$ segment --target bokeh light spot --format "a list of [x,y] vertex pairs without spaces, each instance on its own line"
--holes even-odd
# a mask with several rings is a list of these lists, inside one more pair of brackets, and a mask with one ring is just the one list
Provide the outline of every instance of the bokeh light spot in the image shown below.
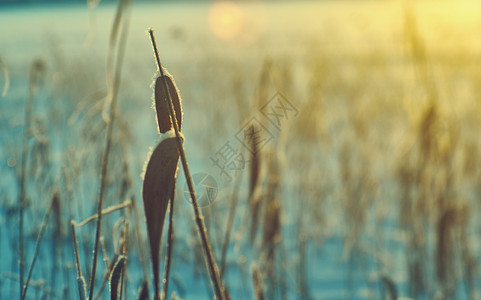
[[244,22],[244,14],[240,7],[234,3],[229,1],[221,1],[213,4],[209,12],[209,22],[212,32],[218,37],[222,39],[229,40],[234,38],[239,35],[242,30]]

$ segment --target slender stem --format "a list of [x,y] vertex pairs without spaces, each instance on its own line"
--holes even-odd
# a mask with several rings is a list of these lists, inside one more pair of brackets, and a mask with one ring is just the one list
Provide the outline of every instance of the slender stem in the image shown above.
[[[105,149],[103,153],[101,175],[101,183],[98,201],[97,214],[98,215],[93,259],[92,270],[90,281],[89,299],[93,299],[94,294],[95,280],[97,265],[100,235],[102,219],[102,210],[104,194],[108,169],[108,164],[112,142],[113,127],[116,114],[117,100],[117,96],[120,85],[120,78],[122,67],[122,63],[125,52],[125,49],[127,38],[128,18],[126,18],[121,30],[122,30],[118,47],[118,53],[115,68],[114,81],[113,79],[112,88],[110,114],[108,124]],[[125,0],[119,3],[119,6],[123,4],[128,5],[129,1]],[[116,27],[115,24],[113,30]]]
[[28,141],[30,136],[31,130],[32,108],[33,100],[35,96],[36,87],[35,82],[35,71],[36,73],[35,65],[32,65],[30,72],[30,78],[29,95],[26,102],[25,109],[24,129],[23,134],[22,147],[20,184],[19,207],[19,242],[20,268],[19,272],[20,288],[20,298],[22,296],[24,285],[25,260],[24,239],[24,212],[26,205],[26,171],[28,155],[27,157]]
[[141,219],[136,202],[134,196],[132,196],[132,210],[133,208],[135,218],[134,229],[136,233],[134,235],[136,239],[139,253],[139,257],[144,275],[144,279],[145,281],[148,277],[148,272],[147,270],[145,250],[143,246],[144,244],[142,238],[141,239],[140,220]]
[[[127,212],[127,214],[125,218],[124,231],[123,236],[124,242],[122,251],[122,255],[125,257],[123,271],[122,269],[121,277],[120,296],[120,300],[124,299],[123,298],[124,292],[124,283],[127,272],[128,250],[129,229],[130,223],[131,210],[131,206],[130,206]],[[125,297],[127,300],[127,293],[125,293]],[[125,289],[127,285],[125,283]]]
[[74,245],[74,250],[76,259],[77,275],[77,280],[79,292],[80,300],[87,300],[85,299],[84,299],[86,294],[85,287],[85,283],[82,274],[79,255],[78,242],[76,232],[76,228],[75,230],[76,225],[74,221],[71,221],[72,236]]
[[[164,91],[168,98],[168,106],[171,119],[174,129],[176,137],[178,149],[187,183],[191,197],[194,211],[196,224],[200,235],[202,244],[205,254],[211,279],[213,283],[216,295],[218,300],[225,300],[224,291],[217,266],[214,257],[211,247],[211,244],[203,221],[203,217],[199,207],[194,188],[183,145],[182,138],[180,134],[176,116],[170,93],[165,80],[163,80],[163,85]],[[161,63],[152,29],[149,29],[149,32],[161,76],[164,76]]]
[[78,246],[78,242],[76,234],[76,230],[75,227],[76,225],[74,221],[71,221],[72,236],[73,236],[74,247],[76,259],[77,273],[78,276],[81,276],[82,272],[81,273],[81,268],[79,255]]
[[101,182],[97,208],[97,221],[96,232],[93,256],[92,271],[90,280],[89,291],[89,299],[92,299],[93,295],[97,265],[99,246],[102,218],[102,212],[104,193],[106,184],[106,180],[108,169],[108,163],[112,141],[112,137],[114,118],[114,105],[116,101],[114,99],[112,104],[110,117],[107,130],[106,144],[105,149],[103,154],[101,172]]
[[112,135],[114,119],[114,109],[116,101],[113,99],[111,110],[110,118],[107,131],[106,146],[103,154],[101,174],[101,183],[98,201],[97,212],[97,218],[96,235],[95,240],[93,261],[91,277],[89,288],[89,299],[93,299],[93,294],[95,282],[95,275],[96,273],[98,256],[101,227],[102,215],[102,210],[104,194],[106,184],[106,180],[108,169],[108,163],[109,157],[112,141]]
[[40,231],[37,237],[34,253],[27,277],[26,281],[25,286],[22,293],[22,300],[25,299],[29,284],[33,271],[38,255],[39,250],[40,246],[40,243],[43,237],[48,221],[52,207],[54,197],[49,203],[49,205],[43,219]]
[[225,271],[226,259],[227,248],[229,244],[232,227],[234,219],[235,211],[237,206],[238,200],[238,194],[242,177],[241,175],[237,177],[232,197],[232,201],[230,207],[229,215],[227,221],[227,225],[225,235],[222,246],[221,258],[220,269],[220,275],[222,279]]
[[168,292],[169,275],[170,273],[172,253],[174,238],[173,217],[174,209],[174,205],[175,185],[172,193],[169,210],[169,224],[167,242],[167,253],[166,257],[163,284],[163,289],[161,295],[162,300],[167,298]]
[[[101,214],[104,215],[111,213],[124,208],[129,207],[133,204],[132,203],[130,200],[127,200],[122,203],[118,205],[111,206],[105,209],[103,209]],[[98,218],[98,214],[96,214],[89,217],[81,222],[77,223],[74,224],[79,227],[83,226],[92,221]]]

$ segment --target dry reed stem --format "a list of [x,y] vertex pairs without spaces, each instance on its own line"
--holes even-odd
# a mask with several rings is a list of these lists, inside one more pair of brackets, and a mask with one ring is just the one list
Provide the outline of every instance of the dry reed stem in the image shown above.
[[[62,247],[61,249],[62,243],[62,239],[64,235],[61,216],[62,212],[61,201],[59,196],[54,197],[52,204],[53,218],[53,222],[54,230],[53,228],[52,250],[53,248],[52,254],[53,268],[51,274],[51,281],[53,285],[53,289],[56,289],[58,270],[59,266],[66,265],[62,262],[64,258],[62,254],[63,254]],[[65,278],[69,278],[66,275]]]
[[48,221],[53,205],[54,202],[58,201],[58,196],[57,192],[54,192],[52,199],[49,203],[47,210],[44,216],[38,236],[36,241],[34,253],[27,277],[26,281],[25,286],[21,295],[21,300],[25,299],[28,289],[29,284],[33,271],[38,255],[39,250],[41,241],[48,223]]
[[301,296],[301,299],[309,299],[309,290],[307,276],[307,270],[308,266],[307,261],[307,236],[304,234],[300,234],[299,239],[299,257],[300,255],[299,262],[299,288]]
[[251,245],[254,242],[258,228],[259,216],[261,208],[261,197],[259,194],[259,183],[261,160],[261,155],[260,150],[258,147],[260,137],[256,133],[256,127],[252,125],[249,129],[251,139],[247,141],[250,145],[251,153],[250,168],[249,172],[250,176],[249,181],[249,192],[248,197],[250,210],[252,218],[251,217],[250,237],[250,241]]
[[147,165],[142,191],[145,214],[147,222],[147,228],[149,239],[151,254],[154,277],[155,295],[155,299],[159,299],[159,283],[160,277],[159,272],[161,237],[166,213],[169,201],[173,195],[174,191],[179,155],[177,151],[176,138],[168,137],[160,142],[152,154]]
[[221,255],[220,268],[220,275],[222,280],[226,267],[227,248],[230,242],[230,237],[231,233],[238,201],[239,197],[238,196],[242,179],[242,176],[237,176],[233,192],[232,191],[231,203],[229,213],[227,220],[227,224],[224,239],[222,245]]
[[174,229],[173,218],[174,208],[175,182],[174,187],[172,192],[169,210],[169,224],[167,242],[167,252],[165,262],[163,285],[161,296],[161,299],[165,299],[168,294],[169,277],[170,273],[172,257],[173,244],[174,240]]
[[259,271],[258,267],[254,265],[251,270],[253,283],[254,289],[254,299],[257,300],[263,300],[265,299],[264,294],[264,290],[262,281],[261,276],[259,273]]
[[455,241],[453,240],[453,236],[456,225],[458,212],[453,208],[446,208],[441,214],[437,228],[437,253],[436,262],[437,278],[445,293],[449,289],[451,284],[453,284],[452,280],[454,279],[453,272],[454,274],[454,247]]
[[135,218],[135,223],[134,227],[135,233],[135,237],[137,238],[137,242],[139,254],[139,260],[140,260],[144,276],[144,279],[148,278],[148,274],[146,261],[144,248],[143,246],[143,242],[141,238],[140,221],[140,216],[137,205],[135,204],[136,202],[134,198],[132,202],[132,207],[134,212]]
[[268,258],[274,260],[275,245],[279,242],[281,238],[280,231],[280,204],[278,200],[274,199],[268,205],[266,208],[265,215],[263,233],[263,247],[267,247],[268,254]]
[[263,242],[263,247],[268,247],[269,251],[268,256],[273,259],[274,253],[275,245],[280,241],[281,237],[280,202],[277,195],[278,191],[280,176],[280,172],[277,160],[273,155],[270,164],[269,171],[270,175],[267,189],[266,194],[266,202],[267,204],[264,221]]
[[280,285],[277,278],[281,276],[280,272],[276,272],[275,267],[277,247],[281,240],[281,205],[278,196],[278,189],[280,177],[280,171],[276,155],[271,155],[271,158],[269,162],[269,172],[270,174],[267,189],[265,195],[265,200],[266,206],[264,214],[264,218],[262,242],[262,246],[264,253],[264,258],[265,266],[263,266],[264,273],[270,282],[270,287],[269,292],[272,296],[276,285],[280,287]]
[[[106,215],[116,211],[119,210],[129,207],[131,207],[132,203],[132,201],[131,200],[127,200],[122,203],[118,205],[116,205],[110,206],[102,210],[101,215]],[[98,218],[98,214],[95,214],[82,221],[78,223],[74,221],[75,225],[79,227],[83,226]]]
[[24,210],[26,206],[26,180],[28,145],[28,141],[31,134],[32,112],[33,101],[37,92],[40,79],[45,67],[41,60],[35,60],[31,66],[29,76],[29,92],[25,107],[24,129],[22,143],[21,172],[20,176],[19,211],[19,253],[20,257],[19,260],[20,268],[19,273],[20,291],[20,295],[23,295],[24,281],[25,253],[24,248]]
[[111,263],[109,258],[108,257],[107,252],[105,247],[104,238],[102,237],[101,236],[100,240],[102,251],[104,257],[104,261],[106,265],[106,269],[103,280],[98,291],[97,292],[94,298],[95,300],[100,299],[104,290],[105,286],[105,285],[110,278],[110,276],[117,261],[119,257],[119,253],[115,253],[113,257]]
[[[169,112],[172,120],[177,142],[177,147],[181,160],[189,191],[191,196],[195,217],[195,219],[199,235],[200,235],[210,275],[218,300],[224,300],[224,289],[220,278],[219,273],[211,247],[211,243],[207,234],[202,215],[198,203],[195,191],[187,161],[178,125],[174,107],[170,93],[165,80],[162,80],[165,94],[168,95],[168,102]],[[153,34],[153,30],[151,28],[149,32],[157,62],[159,70],[161,76],[163,76],[163,70]]]
[[84,278],[82,275],[80,260],[79,256],[78,243],[75,226],[76,228],[75,221],[71,221],[72,238],[73,238],[75,256],[76,260],[77,275],[77,279],[79,295],[80,300],[87,300],[86,283]]
[[[120,296],[120,300],[124,299],[123,298],[124,292],[124,284],[126,275],[128,270],[127,267],[128,257],[129,235],[130,218],[131,214],[131,206],[129,206],[128,212],[126,217],[125,218],[124,224],[123,241],[120,242],[122,250],[122,256],[124,256],[125,257],[123,270],[121,277]],[[127,289],[127,285],[125,285],[125,290]],[[127,298],[127,291],[126,294],[126,300]]]
[[251,153],[250,175],[249,184],[249,197],[252,197],[254,194],[259,180],[260,166],[260,150],[258,147],[260,137],[254,132],[259,132],[253,124],[249,129],[249,134],[252,138],[246,142],[250,143]]
[[[121,0],[119,3],[116,16],[112,27],[110,44],[107,62],[107,79],[109,92],[105,104],[110,106],[110,117],[106,119],[107,125],[106,143],[102,158],[100,182],[100,188],[97,209],[97,222],[92,267],[92,271],[90,279],[89,299],[93,299],[94,293],[99,245],[99,241],[102,221],[102,209],[108,171],[108,165],[111,147],[112,143],[113,127],[116,114],[117,102],[117,97],[120,85],[123,58],[124,58],[128,27],[129,23],[129,18],[124,18],[121,26],[119,26],[123,10],[128,10],[130,0]],[[118,44],[115,48],[117,31],[121,27],[120,38]],[[115,66],[113,63],[115,59]]]

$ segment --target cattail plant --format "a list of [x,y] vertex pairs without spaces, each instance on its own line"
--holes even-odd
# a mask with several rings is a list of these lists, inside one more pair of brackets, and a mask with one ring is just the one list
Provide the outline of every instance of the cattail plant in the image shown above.
[[[219,300],[225,299],[224,291],[215,259],[213,254],[210,240],[207,234],[202,215],[199,207],[194,188],[183,145],[183,139],[180,133],[180,127],[177,115],[180,112],[175,110],[174,98],[172,96],[163,70],[152,30],[150,28],[149,32],[157,62],[158,67],[163,88],[163,93],[167,97],[166,101],[171,123],[176,137],[172,139],[166,139],[166,143],[167,153],[172,152],[172,140],[176,142],[177,152],[180,157],[193,205],[196,224],[201,240],[207,264],[216,295]],[[178,157],[170,153],[170,162],[164,162],[170,166],[175,159],[175,170],[170,179],[175,183],[175,174]],[[161,210],[166,208],[166,203],[158,204]],[[156,236],[153,239],[154,243],[160,242],[160,237]],[[159,192],[168,197],[171,195],[165,191]],[[156,297],[158,297],[158,283],[156,283]],[[158,267],[154,266],[154,276],[159,277],[155,273],[156,267],[158,273]],[[160,212],[165,218],[165,212]],[[152,241],[151,244],[151,250],[157,250],[152,248]],[[156,230],[159,235],[162,233],[157,230]],[[156,254],[151,253],[153,258]],[[144,195],[144,206],[146,201]],[[165,187],[170,189],[170,186]],[[153,262],[154,264],[159,262]],[[158,147],[163,144],[161,143]]]
[[[170,213],[168,235],[168,244],[164,288],[164,297],[167,292],[168,281],[168,277],[170,269],[171,248],[173,239],[173,210],[175,190],[175,184],[177,173],[177,167],[179,159],[176,142],[172,132],[173,124],[169,112],[168,102],[171,97],[174,108],[177,124],[181,129],[182,115],[181,101],[179,93],[171,76],[165,75],[158,77],[155,84],[155,106],[157,118],[158,130],[160,134],[166,134],[167,138],[161,141],[152,154],[148,162],[145,174],[142,193],[143,193],[144,208],[146,217],[154,277],[155,299],[160,298],[159,289],[160,276],[159,272],[161,240],[162,231],[166,213],[170,200]],[[167,86],[168,91],[164,89],[164,82]]]

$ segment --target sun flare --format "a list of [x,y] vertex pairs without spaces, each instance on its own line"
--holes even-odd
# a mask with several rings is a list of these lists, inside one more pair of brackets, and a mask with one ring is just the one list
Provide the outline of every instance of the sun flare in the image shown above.
[[218,37],[225,40],[229,40],[234,38],[239,35],[242,30],[244,23],[244,14],[240,7],[234,3],[229,1],[221,1],[213,4],[209,12],[209,22],[212,32]]

